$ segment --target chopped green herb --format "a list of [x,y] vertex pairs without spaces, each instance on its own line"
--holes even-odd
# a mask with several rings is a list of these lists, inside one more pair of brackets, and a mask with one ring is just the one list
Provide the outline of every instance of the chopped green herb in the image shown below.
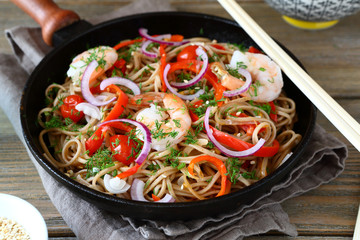
[[226,161],[227,174],[230,178],[230,180],[234,185],[238,180],[239,175],[240,177],[240,169],[243,163],[243,161],[242,161],[237,158],[228,158]]
[[256,176],[256,171],[254,170],[250,172],[245,172],[241,174],[243,178],[244,177],[246,179],[252,179],[257,180],[258,178]]
[[87,172],[86,178],[88,178],[92,176],[95,176],[98,172],[102,170],[110,167],[115,165],[114,164],[112,158],[112,154],[110,150],[106,149],[102,150],[98,150],[92,157],[88,159],[85,165]]
[[199,33],[201,35],[205,34],[204,33],[204,29],[202,28],[200,28]]
[[174,122],[176,127],[179,128],[181,127],[180,120],[178,119],[173,119],[173,123]]
[[205,180],[206,182],[210,183],[212,181],[213,177],[212,175],[209,179]]
[[262,67],[260,67],[259,70],[263,72],[267,70],[266,69]]
[[61,119],[57,116],[52,116],[52,118],[48,121],[45,122],[45,127],[46,129],[55,128],[59,128],[64,127],[64,124]]
[[186,164],[184,163],[180,163],[177,168],[179,170],[180,170],[185,167],[186,167]]
[[235,43],[231,43],[230,45],[232,45],[239,49],[241,52],[246,52],[248,48],[242,43],[239,44]]

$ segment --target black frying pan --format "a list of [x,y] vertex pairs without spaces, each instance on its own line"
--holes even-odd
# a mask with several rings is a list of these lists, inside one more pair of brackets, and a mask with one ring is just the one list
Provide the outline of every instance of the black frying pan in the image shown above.
[[[120,18],[95,26],[76,36],[62,43],[46,56],[31,75],[24,89],[21,105],[20,114],[25,140],[32,153],[41,166],[59,182],[84,199],[103,209],[135,218],[161,220],[184,220],[216,215],[229,212],[244,204],[248,204],[267,192],[277,183],[282,180],[297,163],[301,156],[314,128],[316,116],[316,110],[312,104],[285,75],[284,83],[285,92],[297,102],[298,121],[295,125],[295,131],[302,134],[303,138],[299,145],[295,148],[292,156],[272,174],[252,185],[234,193],[212,199],[187,203],[172,203],[166,204],[141,202],[116,198],[91,189],[69,178],[62,173],[43,157],[43,152],[38,140],[40,128],[36,123],[38,111],[44,106],[44,91],[51,82],[63,83],[66,72],[73,56],[91,47],[102,45],[113,46],[122,39],[134,38],[138,36],[138,27],[148,28],[151,34],[161,34],[166,33],[183,34],[186,38],[200,36],[216,39],[220,42],[243,43],[247,46],[252,45],[258,47],[237,23],[223,18],[201,14],[178,12],[161,12],[136,15]],[[293,58],[292,54],[288,52]]]

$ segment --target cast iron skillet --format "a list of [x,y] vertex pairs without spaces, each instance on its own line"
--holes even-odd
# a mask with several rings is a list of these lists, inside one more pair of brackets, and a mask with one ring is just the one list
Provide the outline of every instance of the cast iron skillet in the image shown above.
[[60,45],[47,55],[32,73],[23,91],[20,113],[24,136],[27,144],[35,158],[47,172],[63,185],[79,196],[100,208],[134,218],[160,220],[184,220],[217,215],[230,212],[241,205],[250,203],[269,191],[271,187],[283,179],[286,175],[297,163],[301,156],[314,128],[316,116],[316,110],[312,104],[285,75],[285,88],[284,89],[296,102],[299,119],[295,126],[295,131],[303,136],[302,141],[294,150],[293,155],[280,167],[274,173],[252,185],[234,193],[212,199],[187,203],[174,203],[166,204],[141,202],[122,199],[107,195],[91,189],[69,178],[62,173],[43,157],[43,152],[38,140],[40,128],[36,123],[39,110],[44,107],[44,93],[47,86],[52,82],[63,83],[71,60],[74,56],[91,47],[102,45],[113,46],[121,40],[134,38],[138,36],[138,28],[143,27],[149,29],[149,34],[161,34],[165,33],[182,34],[187,38],[201,36],[216,39],[220,42],[242,43],[248,46],[257,46],[237,23],[229,20],[213,16],[193,13],[175,12],[163,12],[135,15],[121,18],[96,26],[85,32]]

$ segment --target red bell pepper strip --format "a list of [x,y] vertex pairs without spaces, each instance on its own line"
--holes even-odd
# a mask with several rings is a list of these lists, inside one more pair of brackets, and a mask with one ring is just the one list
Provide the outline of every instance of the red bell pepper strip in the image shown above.
[[217,197],[220,196],[227,194],[229,190],[229,187],[226,185],[230,185],[229,184],[226,174],[227,174],[227,170],[225,165],[224,162],[219,159],[218,158],[207,155],[203,155],[203,156],[196,157],[193,159],[191,161],[188,167],[188,170],[191,175],[194,175],[194,164],[202,161],[206,161],[211,163],[214,164],[220,173],[221,175],[221,188],[218,194],[217,193]]
[[[218,100],[220,100],[223,96],[223,92],[225,91],[225,87],[220,84],[215,74],[213,73],[212,72],[210,68],[207,68],[209,69],[205,72],[204,77],[214,88],[215,92],[215,100],[219,101],[218,105],[221,106],[223,102]],[[183,61],[172,63],[170,69],[168,73],[169,74],[177,70],[188,70],[196,73],[200,70],[195,67],[199,64],[203,64],[202,63],[201,61],[193,60],[183,60]]]
[[160,58],[160,77],[162,85],[162,91],[165,92],[166,92],[167,87],[166,86],[164,78],[164,71],[166,64],[166,58],[165,47],[162,43],[159,48]]
[[104,122],[118,118],[121,115],[125,108],[128,102],[128,96],[117,86],[113,84],[110,84],[106,89],[107,91],[114,92],[118,93],[118,97],[117,101],[115,105],[108,115],[104,120]]
[[103,142],[106,133],[109,129],[109,126],[102,126],[98,128],[89,139],[85,142],[85,146],[89,156],[93,155],[101,146]]
[[155,202],[160,200],[161,199],[157,196],[153,194],[152,193],[152,198]]
[[227,194],[231,192],[231,185],[232,185],[230,181],[227,179],[226,181],[226,185],[225,194]]
[[[250,148],[254,146],[254,144],[249,143],[234,137],[229,134],[223,132],[211,126],[209,127],[212,129],[212,133],[216,140],[220,142],[222,144],[239,151],[243,151]],[[279,148],[279,142],[275,139],[273,143],[273,146],[265,146],[261,147],[258,151],[253,154],[254,156],[263,157],[271,157],[275,155],[278,152]]]
[[114,69],[116,68],[121,70],[122,74],[125,74],[126,68],[126,61],[123,59],[119,59],[121,60],[117,60],[111,68],[106,71],[111,75]]
[[[238,126],[243,129],[249,137],[250,136],[253,134],[253,133],[256,127],[259,123],[258,122],[254,120],[254,124],[249,124],[251,123],[246,124],[242,124]],[[230,114],[235,117],[250,117],[247,114],[243,113],[241,113],[238,115],[235,113]],[[265,130],[265,128],[261,128],[263,129],[260,129],[259,133]]]
[[273,101],[272,101],[270,102],[269,103],[270,107],[271,105],[271,111],[269,115],[269,117],[275,122],[277,122],[277,120],[276,107]]
[[116,176],[120,178],[122,178],[120,179],[128,177],[136,173],[140,167],[142,165],[137,164],[136,165],[132,167],[124,172],[121,173]]
[[123,47],[133,44],[137,42],[142,42],[143,40],[143,38],[138,38],[140,39],[135,39],[127,41],[121,42],[113,47],[116,50],[118,50]]
[[175,42],[179,42],[183,41],[184,37],[183,35],[173,34],[175,35],[171,35],[170,41]]
[[[197,121],[199,118],[190,108],[189,110],[189,114],[193,122]],[[196,102],[191,105],[191,107],[196,109],[197,108],[203,104],[203,100],[200,100]]]

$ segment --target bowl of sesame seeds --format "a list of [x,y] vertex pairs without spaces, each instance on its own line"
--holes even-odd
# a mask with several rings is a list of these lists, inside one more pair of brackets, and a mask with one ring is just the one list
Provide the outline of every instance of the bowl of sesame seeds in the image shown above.
[[48,240],[48,235],[47,228],[44,220],[42,216],[38,210],[32,205],[28,202],[18,197],[6,194],[0,193],[0,239],[7,239],[9,240],[13,239],[40,240]]

